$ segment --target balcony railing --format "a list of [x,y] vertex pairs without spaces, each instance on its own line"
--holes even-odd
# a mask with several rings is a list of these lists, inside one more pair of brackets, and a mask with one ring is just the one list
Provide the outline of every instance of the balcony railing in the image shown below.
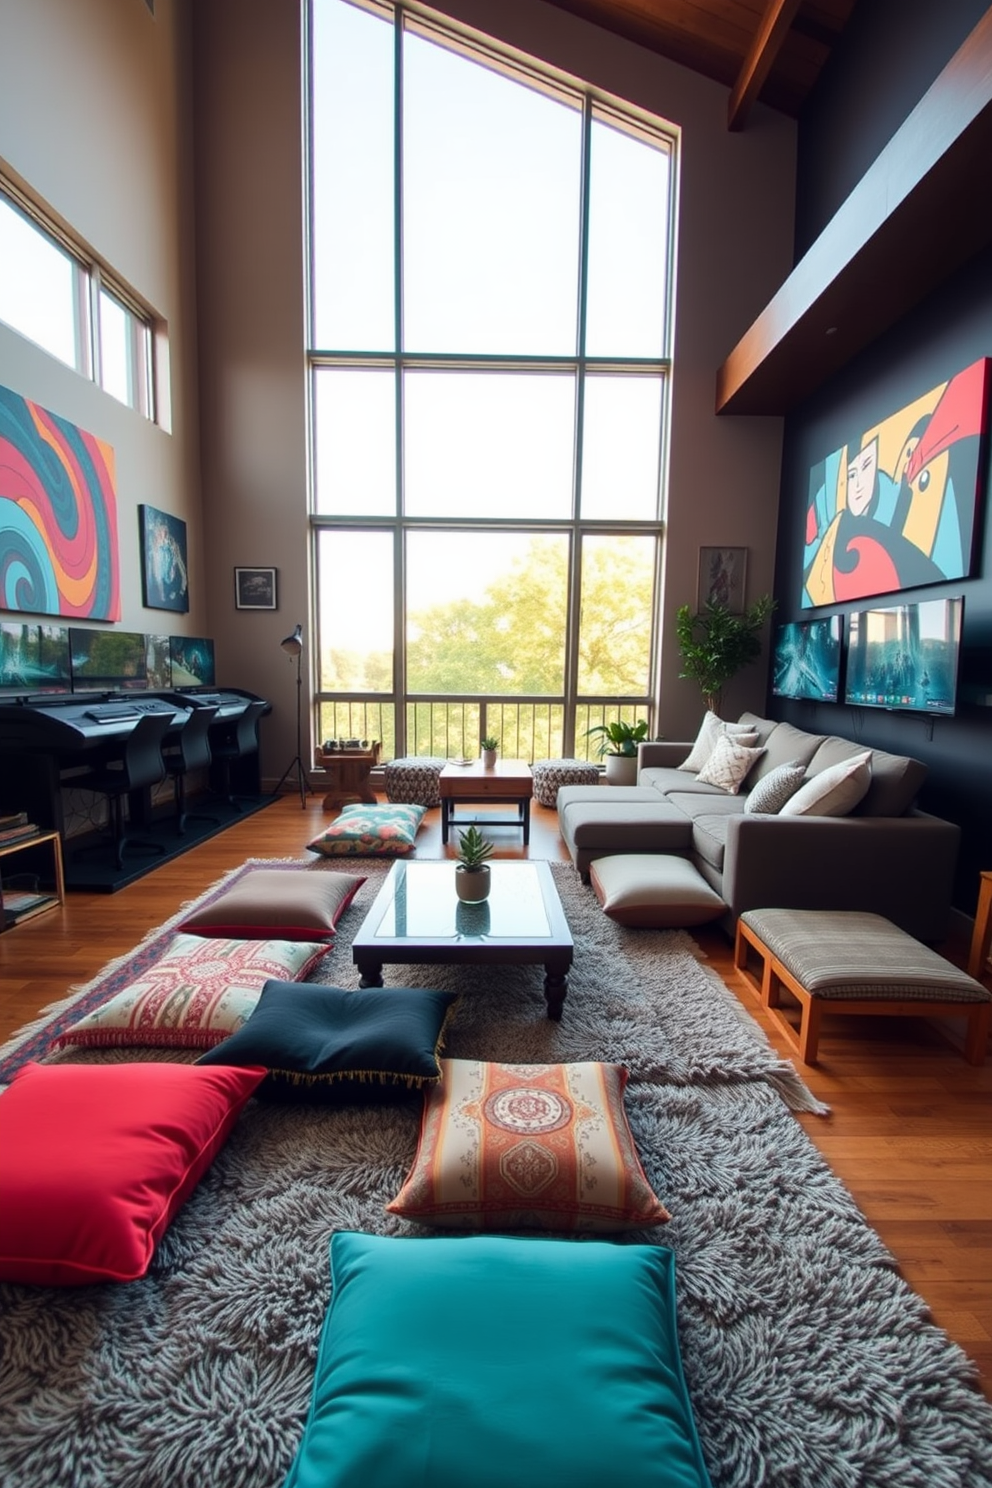
[[568,756],[599,762],[601,736],[588,737],[589,728],[619,720],[634,724],[644,719],[651,729],[653,711],[647,699],[588,700],[577,703],[568,721],[562,699],[450,697],[421,697],[405,700],[403,719],[405,727],[401,742],[397,737],[397,706],[392,698],[322,696],[317,703],[318,740],[381,740],[383,763],[398,756],[477,757],[482,737],[491,734],[499,740],[502,757],[529,761]]

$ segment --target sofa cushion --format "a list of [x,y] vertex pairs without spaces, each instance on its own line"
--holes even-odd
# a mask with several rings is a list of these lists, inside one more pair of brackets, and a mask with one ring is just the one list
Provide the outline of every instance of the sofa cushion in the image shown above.
[[643,785],[650,787],[667,799],[673,799],[675,794],[688,792],[711,797],[721,796],[725,793],[718,787],[699,781],[697,777],[689,775],[679,769],[661,768],[651,768],[640,770],[639,779]]
[[643,853],[602,857],[590,866],[590,882],[606,914],[618,923],[634,927],[663,928],[686,927],[709,922],[725,913],[726,905],[686,858],[674,855]]
[[780,765],[796,761],[805,766],[810,764],[822,742],[822,736],[805,732],[784,721],[775,725],[770,731],[758,730],[758,743],[764,747],[765,752],[756,764],[749,777],[748,786],[752,788]]
[[[713,711],[706,711],[695,741],[688,756],[677,768],[695,776],[708,760],[720,737],[726,734],[746,735],[752,732],[746,725],[732,723],[722,720]],[[748,739],[748,743],[755,744],[757,739]]]
[[723,871],[730,814],[699,814],[694,818],[692,826],[692,842],[694,853],[719,873]]
[[719,738],[711,756],[696,777],[700,782],[714,785],[731,794],[737,794],[749,772],[764,751],[759,747],[749,747],[742,741],[752,735],[736,736],[726,734]]
[[778,767],[756,783],[747,796],[744,809],[747,814],[778,814],[783,806],[804,782],[806,775],[805,767],[798,761],[791,761]]
[[871,778],[871,751],[864,751],[848,760],[841,760],[809,778],[781,809],[779,816],[828,816],[841,817],[849,815],[867,792]]
[[[917,759],[872,749],[871,754],[871,786],[857,808],[857,814],[867,816],[902,816],[909,810],[927,775],[927,766]],[[848,760],[864,752],[864,746],[838,736],[824,736],[809,766],[809,775],[815,774],[843,760]]]

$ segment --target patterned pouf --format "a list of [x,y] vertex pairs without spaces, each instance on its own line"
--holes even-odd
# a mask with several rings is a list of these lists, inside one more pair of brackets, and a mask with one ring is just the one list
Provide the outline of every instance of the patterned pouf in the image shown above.
[[556,807],[558,790],[562,786],[599,784],[602,778],[599,768],[590,762],[572,758],[560,758],[534,762],[532,769],[534,798],[542,805],[551,808]]
[[447,762],[443,757],[401,757],[387,762],[384,768],[385,786],[387,800],[392,803],[409,803],[432,807],[440,805],[439,776]]

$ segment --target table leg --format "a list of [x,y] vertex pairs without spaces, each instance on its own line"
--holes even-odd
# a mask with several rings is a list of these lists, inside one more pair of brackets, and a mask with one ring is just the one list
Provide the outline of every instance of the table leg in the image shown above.
[[441,802],[441,816],[442,844],[447,844],[449,835],[450,815],[450,798],[446,797],[442,797]]
[[524,846],[529,845],[530,829],[530,808],[531,802],[530,798],[526,798],[522,803],[521,807],[523,830],[523,842]]
[[992,872],[982,872],[980,890],[967,971],[970,976],[979,979],[989,954],[992,937]]
[[361,989],[383,986],[383,963],[363,959],[358,965],[360,976],[359,985]]
[[568,988],[568,982],[567,975],[559,971],[556,967],[546,964],[546,973],[544,981],[544,991],[547,1007],[547,1015],[550,1020],[560,1021]]

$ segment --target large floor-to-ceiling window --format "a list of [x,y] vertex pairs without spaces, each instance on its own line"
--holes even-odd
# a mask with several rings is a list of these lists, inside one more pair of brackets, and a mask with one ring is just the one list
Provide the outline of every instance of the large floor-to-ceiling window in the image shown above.
[[478,40],[447,32],[403,5],[309,0],[309,340],[318,730],[321,737],[382,738],[386,754],[475,755],[482,734],[499,736],[504,755],[523,759],[591,751],[586,729],[605,720],[651,718],[669,392],[675,137],[662,123]]

